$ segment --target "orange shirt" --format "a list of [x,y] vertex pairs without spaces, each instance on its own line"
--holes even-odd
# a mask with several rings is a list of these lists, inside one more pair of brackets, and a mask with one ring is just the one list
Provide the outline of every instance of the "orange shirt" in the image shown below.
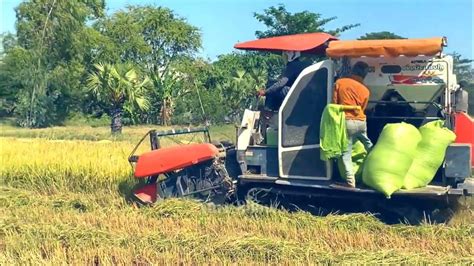
[[366,120],[365,112],[368,102],[370,92],[366,86],[362,83],[363,79],[360,77],[353,75],[348,78],[341,78],[336,81],[333,94],[333,103],[342,105],[359,106],[361,107],[361,111],[349,110],[345,111],[346,119],[351,120]]

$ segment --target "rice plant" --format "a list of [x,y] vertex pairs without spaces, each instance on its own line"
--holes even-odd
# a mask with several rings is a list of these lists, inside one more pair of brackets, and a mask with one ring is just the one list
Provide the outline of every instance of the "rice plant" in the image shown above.
[[474,215],[471,210],[466,210],[465,216],[454,225],[436,224],[425,224],[418,226],[384,224],[370,214],[329,215],[324,217],[315,216],[302,211],[294,212],[263,206],[250,202],[243,206],[216,206],[185,199],[167,200],[150,207],[138,207],[126,200],[123,190],[135,184],[126,158],[134,145],[127,141],[109,141],[61,140],[2,137],[0,143],[0,265],[23,264],[89,264],[100,265],[123,264],[145,265],[154,264],[302,264],[328,263],[375,264],[461,264],[472,265],[474,261]]

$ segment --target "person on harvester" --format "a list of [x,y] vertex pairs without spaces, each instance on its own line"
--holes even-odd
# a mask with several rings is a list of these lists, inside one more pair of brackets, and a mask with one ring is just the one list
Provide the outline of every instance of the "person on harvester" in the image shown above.
[[265,89],[260,89],[257,96],[266,96],[265,102],[265,106],[269,109],[274,111],[278,111],[284,99],[288,93],[291,87],[299,75],[304,69],[310,65],[310,63],[300,60],[301,53],[297,51],[283,51],[283,57],[286,63],[286,67],[282,74],[276,82],[269,87]]
[[342,159],[346,172],[347,187],[355,187],[355,174],[352,165],[352,145],[359,140],[364,145],[365,149],[369,152],[373,145],[367,134],[367,130],[365,110],[367,106],[370,94],[369,90],[363,82],[369,71],[369,67],[367,63],[360,61],[355,63],[351,70],[351,76],[339,79],[335,82],[332,101],[336,104],[353,107],[356,108],[348,108],[345,110],[346,128],[348,140],[348,145],[347,150],[342,153]]

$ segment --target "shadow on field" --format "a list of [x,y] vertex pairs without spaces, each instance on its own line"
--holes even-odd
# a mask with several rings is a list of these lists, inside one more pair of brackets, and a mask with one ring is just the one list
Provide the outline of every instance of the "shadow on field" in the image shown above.
[[333,214],[370,213],[383,222],[387,224],[404,224],[417,225],[425,223],[433,224],[436,223],[448,223],[454,216],[457,212],[469,211],[470,205],[455,198],[440,200],[429,199],[399,198],[386,199],[374,198],[330,198],[288,195],[282,194],[275,194],[268,190],[260,190],[247,193],[247,198],[262,205],[286,210],[291,212],[300,211],[305,211],[317,216],[325,216]]
[[[254,190],[246,190],[244,195],[240,195],[239,200],[234,199],[227,203],[233,205],[241,205],[245,204],[246,200],[250,200],[261,205],[274,208],[286,210],[290,212],[303,211],[322,217],[333,214],[369,213],[383,222],[387,224],[404,224],[417,225],[427,223],[431,224],[438,223],[448,223],[458,211],[471,214],[474,204],[465,203],[456,198],[431,199],[409,198],[398,198],[386,199],[382,197],[337,198],[320,196],[321,197],[301,196],[275,193],[270,189],[256,189]],[[143,206],[144,204],[138,201],[133,195],[132,191],[144,184],[132,179],[121,182],[118,187],[119,193],[129,204],[133,204],[137,206]],[[212,202],[216,205],[223,205],[220,203]]]

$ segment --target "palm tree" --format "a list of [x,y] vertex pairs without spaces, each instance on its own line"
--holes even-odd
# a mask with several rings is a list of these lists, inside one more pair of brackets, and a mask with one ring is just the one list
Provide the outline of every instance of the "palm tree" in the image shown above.
[[110,111],[111,121],[111,132],[114,134],[118,133],[120,134],[122,130],[122,117],[125,104],[129,107],[127,110],[131,111],[130,106],[135,107],[140,110],[146,111],[149,107],[149,103],[145,96],[150,81],[147,76],[141,79],[132,65],[126,64],[113,65],[109,64],[95,64],[96,71],[88,76],[88,89],[95,95],[98,100],[108,103],[111,107]]

